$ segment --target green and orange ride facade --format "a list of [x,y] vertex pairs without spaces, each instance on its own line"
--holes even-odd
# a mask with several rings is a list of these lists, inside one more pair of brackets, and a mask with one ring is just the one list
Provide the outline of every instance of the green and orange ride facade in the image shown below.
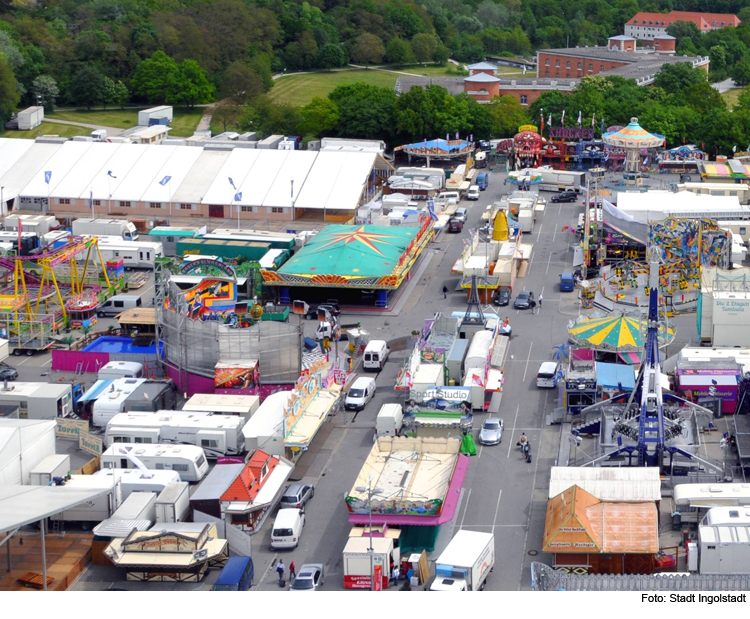
[[277,271],[261,271],[265,285],[279,287],[281,303],[290,303],[290,288],[333,288],[345,290],[371,290],[378,291],[376,305],[385,306],[388,292],[398,289],[433,235],[432,220],[426,215],[418,226],[329,225],[324,228]]

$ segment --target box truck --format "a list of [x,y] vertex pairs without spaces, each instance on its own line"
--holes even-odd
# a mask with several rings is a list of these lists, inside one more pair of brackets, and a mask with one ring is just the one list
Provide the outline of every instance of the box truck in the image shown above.
[[172,482],[165,487],[156,500],[156,522],[163,523],[174,523],[184,521],[189,511],[190,504],[189,499],[189,484],[186,482]]
[[72,233],[76,236],[118,236],[125,240],[133,241],[137,241],[139,237],[138,233],[134,224],[127,220],[121,219],[106,219],[78,218],[72,222]]
[[376,419],[376,436],[389,436],[393,437],[397,436],[403,425],[403,413],[402,406],[397,403],[387,403],[382,405]]
[[475,591],[484,589],[488,575],[492,571],[495,559],[494,534],[465,530],[459,530],[437,560],[435,577],[426,584],[425,589],[432,591]]
[[64,454],[53,454],[45,458],[36,466],[30,471],[30,485],[41,486],[49,484],[55,477],[64,477],[71,471],[70,455]]

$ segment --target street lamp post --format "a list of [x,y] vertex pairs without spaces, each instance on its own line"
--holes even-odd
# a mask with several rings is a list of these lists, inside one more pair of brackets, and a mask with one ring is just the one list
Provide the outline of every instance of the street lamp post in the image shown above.
[[360,493],[367,495],[369,522],[369,547],[368,551],[370,559],[370,573],[371,583],[370,590],[375,590],[374,563],[374,551],[372,541],[372,500],[373,496],[383,494],[383,488],[373,488],[372,485],[373,477],[371,473],[369,477],[367,486],[359,486],[355,487],[355,490]]

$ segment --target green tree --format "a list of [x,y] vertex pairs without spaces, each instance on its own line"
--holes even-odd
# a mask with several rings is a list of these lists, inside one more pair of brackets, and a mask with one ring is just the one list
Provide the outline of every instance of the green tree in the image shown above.
[[104,76],[102,84],[102,94],[101,101],[105,110],[112,101],[113,101],[116,93],[115,90],[116,86],[114,80],[108,77]]
[[729,72],[730,77],[739,85],[744,86],[750,84],[750,63],[747,59],[742,59],[731,68]]
[[310,103],[300,109],[300,114],[301,120],[299,126],[299,131],[302,136],[315,136],[320,137],[333,131],[337,125],[339,120],[339,113],[336,104],[328,98],[314,97]]
[[180,69],[175,60],[161,51],[157,51],[148,59],[141,62],[138,66],[131,82],[131,88],[135,94],[153,103],[163,103],[172,98],[170,95],[175,92],[177,84],[180,79]]
[[330,69],[340,67],[345,65],[347,61],[346,51],[342,45],[337,43],[326,43],[321,47],[318,55],[317,64],[320,67],[324,69]]
[[50,75],[40,75],[32,81],[31,91],[38,103],[44,107],[47,114],[52,113],[55,108],[55,104],[56,100],[59,95],[59,89],[55,80]]
[[412,39],[411,46],[415,56],[420,64],[431,60],[438,47],[438,42],[434,35],[425,33],[421,33],[415,35]]
[[236,127],[242,117],[242,108],[234,102],[229,103],[223,103],[213,108],[211,112],[211,121],[222,124],[222,131],[226,132],[228,128],[232,129]]
[[691,21],[685,21],[679,20],[674,22],[667,27],[667,33],[679,40],[685,37],[697,42],[701,36],[701,33],[697,26]]
[[4,53],[0,52],[0,126],[7,122],[20,100],[20,95],[17,82],[12,69]]
[[385,50],[381,38],[371,33],[363,33],[354,40],[351,50],[351,57],[355,62],[365,64],[375,64],[380,63],[385,55]]
[[439,43],[436,48],[435,52],[433,54],[432,59],[435,63],[440,64],[445,64],[449,60],[450,56],[450,50],[446,46],[441,43]]
[[710,68],[712,73],[716,73],[721,74],[725,71],[727,64],[726,52],[724,47],[716,45],[711,47],[709,50]]
[[393,3],[386,13],[386,22],[392,25],[397,29],[399,33],[407,37],[410,37],[425,30],[425,25],[409,5],[398,3]]
[[238,60],[229,65],[224,74],[221,85],[220,94],[222,98],[230,98],[236,103],[242,105],[246,104],[256,97],[265,92],[263,81],[256,71],[246,63]]
[[206,73],[195,60],[186,59],[180,65],[177,80],[174,85],[168,96],[169,101],[185,104],[189,107],[194,107],[196,103],[206,103],[212,101],[215,90],[213,86],[209,81]]
[[386,62],[399,65],[408,64],[414,57],[410,44],[401,38],[399,37],[393,37],[388,43],[385,48],[385,58]]
[[510,137],[517,133],[519,126],[529,123],[530,119],[527,110],[521,106],[517,99],[511,95],[503,95],[493,99],[490,104],[486,106],[491,116],[492,123],[491,130],[492,135],[496,137]]
[[654,81],[654,85],[663,89],[670,94],[682,91],[687,87],[705,81],[706,77],[705,72],[700,69],[695,68],[688,62],[682,62],[663,66]]
[[85,65],[76,72],[71,82],[69,98],[76,104],[85,106],[88,110],[94,105],[101,103],[103,101],[104,77],[97,69],[89,65]]
[[369,139],[378,139],[387,140],[392,136],[394,110],[397,98],[392,88],[379,87],[361,83],[340,85],[328,95],[330,100],[335,103],[339,111],[339,121],[336,128],[337,134],[343,137],[361,137],[365,136]]
[[9,33],[1,29],[0,30],[0,53],[4,54],[6,59],[14,73],[18,71],[24,64],[25,60],[19,44],[14,41]]
[[113,99],[112,97],[111,103],[116,106],[122,108],[127,104],[129,100],[130,94],[126,86],[122,81],[118,80],[114,86]]

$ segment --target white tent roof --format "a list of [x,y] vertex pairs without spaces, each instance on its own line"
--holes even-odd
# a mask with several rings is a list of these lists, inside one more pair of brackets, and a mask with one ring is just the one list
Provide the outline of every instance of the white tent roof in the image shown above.
[[233,150],[206,193],[203,199],[203,204],[229,204],[235,192],[228,180],[230,177],[240,192],[242,183],[261,153],[271,152],[252,149],[237,148]]
[[122,144],[90,143],[88,149],[78,160],[75,166],[55,187],[51,193],[51,197],[62,197],[67,198],[74,197],[89,198],[93,180],[97,178],[103,168],[106,176],[108,162],[115,154],[118,148],[128,145]]
[[293,184],[294,197],[298,196],[318,155],[316,151],[278,151],[288,153],[285,163],[276,176],[275,182],[270,188],[263,202],[263,206],[270,207],[292,207],[292,180]]
[[[176,146],[174,152],[164,164],[153,179],[141,197],[141,201],[152,202],[165,202],[169,201],[171,194],[176,191],[188,174],[192,167],[203,151],[197,148],[188,146]],[[163,186],[158,183],[167,176],[172,176],[167,185]]]
[[0,138],[0,180],[16,162],[35,142],[31,140],[17,139]]
[[204,150],[200,148],[192,147],[201,153],[197,160],[196,160],[172,197],[173,203],[201,203],[208,190],[229,157],[232,151],[218,150]]
[[[0,184],[4,187],[3,194],[6,201],[17,197],[21,191],[31,180],[47,163],[50,158],[61,148],[62,144],[52,144],[42,143],[35,144],[17,159],[4,175],[0,179]],[[2,150],[0,154],[0,160],[4,160],[13,153]],[[46,198],[46,189],[44,194]]]
[[145,192],[166,162],[175,152],[176,146],[155,145],[146,148],[143,154],[134,164],[118,187],[113,190],[112,200],[121,201],[139,201]]
[[[111,190],[112,195],[124,181],[129,172],[150,147],[146,145],[130,144],[109,144],[114,153],[89,182],[89,188],[93,190],[93,199],[104,200],[109,199]],[[88,197],[88,191],[85,190],[79,197]],[[107,175],[111,170],[113,177]],[[113,148],[118,146],[121,148]]]
[[28,483],[30,473],[44,458],[55,453],[55,434],[56,422],[52,420],[36,420],[0,419],[0,485]]
[[4,533],[62,512],[93,499],[111,492],[111,487],[101,488],[86,488],[71,486],[37,486],[5,485],[0,487],[0,533]]
[[262,150],[262,155],[258,157],[241,185],[236,185],[242,193],[242,198],[238,203],[244,205],[262,205],[270,188],[272,187],[279,172],[291,151],[281,150]]
[[[94,144],[90,142],[84,142],[68,141],[63,144],[47,161],[41,169],[31,177],[30,182],[18,193],[22,197],[47,197],[48,193],[52,195],[56,187],[64,180],[84,154]],[[45,175],[47,171],[51,172],[49,185],[45,181]]]
[[295,206],[301,208],[322,209],[326,208],[354,210],[358,205],[363,186],[367,180],[374,164],[376,155],[372,153],[356,153],[350,152],[344,153],[321,151],[318,156],[296,201]]

